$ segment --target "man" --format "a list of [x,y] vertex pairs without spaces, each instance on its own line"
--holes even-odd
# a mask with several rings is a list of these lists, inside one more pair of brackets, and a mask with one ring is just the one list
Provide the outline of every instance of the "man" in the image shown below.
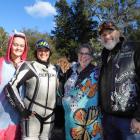
[[99,81],[99,88],[100,98],[103,115],[103,120],[104,140],[140,140],[140,90],[139,92],[140,84],[140,47],[137,43],[129,42],[127,43],[125,39],[117,26],[112,22],[105,22],[99,26],[99,32],[101,43],[104,47],[102,53],[102,64]]
[[[51,51],[50,47],[47,42],[43,39],[42,39],[38,41],[37,41],[35,45],[36,48],[35,53],[36,61],[27,62],[23,63],[19,69],[18,70],[14,78],[9,83],[6,88],[7,94],[7,96],[12,105],[16,108],[23,117],[22,124],[22,140],[48,140],[50,137],[51,131],[53,126],[54,116],[54,109],[56,101],[57,78],[56,68],[51,64],[50,64],[49,60],[51,55]],[[18,88],[22,85],[25,85],[25,96],[23,100],[21,99]]]
[[15,73],[16,70],[21,63],[26,60],[28,48],[27,44],[27,40],[25,34],[20,32],[15,31],[9,38],[8,46],[7,48],[6,55],[0,58],[0,140],[20,140],[20,137],[21,133],[19,124],[20,122],[20,116],[18,112],[14,109],[8,101],[5,95],[4,89],[5,85],[9,82]]

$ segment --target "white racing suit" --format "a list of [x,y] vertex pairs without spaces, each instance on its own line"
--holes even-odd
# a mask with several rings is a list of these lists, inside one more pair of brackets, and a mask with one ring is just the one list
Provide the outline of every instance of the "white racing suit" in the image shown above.
[[[49,64],[46,66],[36,61],[31,61],[33,62],[26,62],[22,64],[14,78],[9,83],[6,87],[7,96],[10,102],[14,107],[18,109],[22,116],[24,116],[21,123],[22,129],[22,140],[48,140],[50,137],[50,133],[52,129],[53,125],[54,117],[54,109],[56,101],[56,97],[57,79],[57,74],[56,69],[53,65]],[[25,87],[25,94],[23,99],[22,101],[19,93],[19,89],[20,85],[24,85]],[[31,112],[35,112],[37,114],[30,116]]]

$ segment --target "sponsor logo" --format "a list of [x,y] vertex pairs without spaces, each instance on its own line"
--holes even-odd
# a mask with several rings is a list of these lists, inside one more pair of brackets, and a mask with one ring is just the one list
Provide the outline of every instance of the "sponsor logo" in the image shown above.
[[45,77],[49,76],[50,77],[55,77],[57,75],[50,73],[39,73],[39,75],[38,73],[39,77]]

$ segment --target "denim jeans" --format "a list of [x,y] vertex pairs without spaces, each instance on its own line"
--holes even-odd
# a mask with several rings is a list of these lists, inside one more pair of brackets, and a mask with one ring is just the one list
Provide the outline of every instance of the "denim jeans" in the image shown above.
[[140,140],[140,134],[138,134],[132,133],[130,127],[131,119],[127,118],[123,118],[110,115],[103,115],[103,119],[102,124],[103,122],[103,128],[104,140]]

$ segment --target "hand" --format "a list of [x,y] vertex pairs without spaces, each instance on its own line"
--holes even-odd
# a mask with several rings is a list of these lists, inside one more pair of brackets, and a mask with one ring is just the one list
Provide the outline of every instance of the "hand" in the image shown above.
[[27,118],[32,115],[33,112],[27,109],[24,109],[21,113],[21,114],[23,118]]
[[131,132],[134,133],[138,133],[139,135],[140,131],[140,122],[138,121],[134,118],[133,118],[131,122]]
[[32,113],[31,111],[28,115],[24,116],[24,119],[27,120],[31,117],[34,117],[36,113],[34,110]]
[[29,117],[32,116],[32,117],[35,116],[36,112],[34,110]]

